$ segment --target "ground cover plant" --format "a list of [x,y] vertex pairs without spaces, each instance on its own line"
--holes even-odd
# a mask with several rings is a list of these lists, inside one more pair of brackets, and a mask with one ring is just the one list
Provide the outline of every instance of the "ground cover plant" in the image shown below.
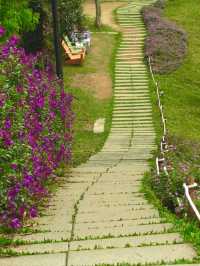
[[[169,152],[166,153],[168,164],[169,177],[162,175],[158,178],[153,175],[150,183],[156,194],[165,206],[175,211],[177,205],[177,201],[176,197],[179,196],[184,201],[183,195],[184,193],[182,185],[188,177],[192,177],[196,182],[200,182],[199,164],[200,164],[199,158],[200,126],[199,108],[200,90],[200,84],[199,79],[200,73],[198,67],[200,63],[199,53],[200,49],[198,35],[200,24],[197,10],[200,6],[198,1],[191,2],[175,0],[176,1],[166,1],[164,12],[166,16],[186,31],[188,36],[188,53],[182,65],[174,72],[164,75],[156,75],[156,78],[160,85],[162,92],[162,100],[164,107],[164,112],[167,119],[168,137]],[[150,85],[152,93],[154,115],[157,132],[160,132],[160,119],[157,110],[157,103],[155,93],[155,87],[151,80]],[[199,207],[198,192],[197,194],[197,204]]]
[[[22,227],[24,222],[28,218],[33,218],[37,216],[38,212],[38,207],[42,201],[49,193],[48,186],[51,182],[57,180],[54,171],[63,162],[67,163],[70,159],[71,155],[71,142],[72,136],[71,132],[73,117],[71,109],[72,98],[71,94],[65,92],[62,83],[56,77],[48,63],[44,64],[42,58],[42,54],[31,55],[27,55],[23,48],[18,47],[19,39],[17,36],[13,36],[0,46],[0,155],[0,225],[8,228],[17,229]],[[2,37],[5,33],[5,29],[1,26],[0,33]]]
[[145,7],[142,11],[144,20],[148,30],[148,36],[146,40],[145,49],[145,54],[147,57],[151,57],[152,62],[152,66],[155,73],[168,73],[177,69],[181,65],[186,54],[187,48],[187,39],[185,31],[178,27],[175,23],[170,21],[163,17],[163,13],[162,9],[164,6],[164,1],[160,1],[154,6]]

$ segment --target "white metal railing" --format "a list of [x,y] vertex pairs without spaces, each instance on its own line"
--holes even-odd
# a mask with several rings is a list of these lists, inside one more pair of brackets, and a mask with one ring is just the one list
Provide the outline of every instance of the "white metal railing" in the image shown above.
[[185,195],[190,205],[190,206],[194,212],[199,221],[200,221],[200,213],[193,201],[190,195],[189,190],[192,188],[196,188],[198,186],[197,183],[191,184],[193,185],[187,185],[185,182],[183,185],[185,191]]
[[[166,136],[167,132],[166,125],[166,120],[164,116],[163,107],[160,96],[160,91],[158,83],[155,78],[154,75],[151,64],[151,60],[149,56],[148,59],[148,60],[150,71],[152,78],[153,81],[156,87],[156,91],[158,102],[159,109],[161,117],[161,119],[163,127],[163,134],[160,145],[161,152],[163,153],[163,157],[162,159],[156,158],[156,164],[157,174],[159,177],[160,173],[160,162],[164,162],[162,163],[166,164],[165,160],[164,153],[166,150]],[[167,176],[168,174],[168,173],[166,165],[163,168],[164,171]]]
[[[160,149],[163,156],[163,158],[162,159],[156,158],[156,169],[158,177],[160,174],[160,164],[161,162],[164,163],[163,169],[164,173],[168,176],[169,175],[167,170],[166,161],[164,155],[165,151],[167,151],[167,147],[166,136],[167,132],[166,121],[165,116],[164,118],[163,106],[161,102],[160,94],[160,90],[159,85],[154,76],[153,69],[152,71],[151,60],[149,56],[148,59],[148,60],[150,71],[152,78],[153,81],[156,87],[156,91],[158,102],[158,104],[161,116],[161,119],[163,127],[163,136],[160,145]],[[185,196],[188,201],[190,206],[195,214],[198,220],[200,221],[200,213],[193,201],[190,195],[190,191],[188,190],[196,188],[198,185],[197,183],[191,184],[193,185],[187,185],[185,182],[183,185],[185,193]],[[179,204],[180,207],[181,205],[180,200],[178,197],[177,200]]]

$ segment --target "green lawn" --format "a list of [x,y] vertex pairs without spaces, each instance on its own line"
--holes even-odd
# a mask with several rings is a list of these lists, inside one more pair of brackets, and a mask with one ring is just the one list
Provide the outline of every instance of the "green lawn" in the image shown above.
[[199,142],[200,140],[200,88],[200,40],[199,36],[200,22],[199,16],[200,4],[199,0],[188,1],[186,0],[175,0],[173,1],[167,1],[167,6],[165,10],[165,15],[172,20],[185,29],[188,35],[188,47],[189,45],[188,53],[183,65],[176,71],[168,75],[157,75],[156,77],[159,81],[162,89],[165,93],[164,100],[165,109],[166,109],[165,113],[167,118],[169,133],[175,137]]
[[[155,76],[164,94],[162,100],[164,107],[164,112],[167,119],[167,125],[169,141],[173,148],[170,152],[166,153],[167,160],[170,166],[169,177],[160,176],[155,183],[156,178],[153,174],[144,178],[144,186],[149,198],[155,203],[158,200],[153,196],[157,195],[160,200],[171,200],[177,204],[175,194],[177,191],[181,197],[184,192],[182,186],[187,176],[191,176],[200,184],[200,172],[199,168],[200,160],[200,73],[200,39],[199,35],[200,29],[200,18],[199,20],[200,0],[195,0],[191,1],[185,0],[167,0],[164,12],[165,16],[176,23],[187,32],[188,38],[188,53],[181,67],[171,74],[159,75]],[[174,217],[172,220],[175,224],[182,234],[185,240],[193,243],[197,249],[199,255],[200,249],[200,233],[199,226],[190,220],[178,219]],[[157,140],[160,141],[161,133],[161,122],[157,104],[157,100],[155,91],[155,87],[152,80],[150,80],[150,86],[152,98],[154,119],[155,126],[157,130]],[[156,194],[151,195],[152,191],[150,186]],[[197,203],[200,208],[200,201]],[[155,164],[153,160],[153,168]]]
[[[200,173],[199,169],[200,156],[199,152],[200,146],[200,70],[200,42],[199,33],[200,25],[199,14],[200,2],[197,0],[192,1],[180,0],[175,0],[173,1],[168,1],[164,12],[166,17],[175,22],[187,32],[188,38],[188,52],[183,64],[178,70],[170,74],[160,75],[156,75],[156,78],[159,82],[160,86],[164,93],[162,100],[164,107],[164,112],[167,119],[167,124],[169,140],[170,144],[175,145],[176,149],[171,153],[169,153],[169,158],[175,169],[176,174],[182,176],[182,183],[187,175],[192,175],[200,183]],[[157,104],[154,84],[151,79],[150,86],[152,92],[154,116],[155,123],[158,133],[159,138],[160,136],[160,121]],[[187,171],[181,173],[181,167],[186,165]]]
[[[74,103],[75,121],[74,130],[73,153],[73,166],[76,166],[85,161],[93,154],[100,150],[109,132],[111,120],[112,106],[112,84],[114,68],[113,62],[118,42],[120,38],[118,34],[99,33],[97,32],[92,34],[92,49],[86,57],[85,63],[81,66],[64,66],[64,78],[67,89],[75,96]],[[94,121],[99,118],[106,118],[106,123],[105,132],[101,134],[94,134],[93,129]],[[110,94],[105,96],[99,97],[98,94],[101,94],[96,90],[101,90],[101,76],[103,80],[105,75],[107,76],[108,88],[107,88]],[[98,77],[96,81],[94,77]]]

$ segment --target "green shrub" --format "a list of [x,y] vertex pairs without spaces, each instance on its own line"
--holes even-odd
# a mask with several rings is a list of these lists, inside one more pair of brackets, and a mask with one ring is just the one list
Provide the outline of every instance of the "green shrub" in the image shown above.
[[61,0],[59,3],[59,11],[61,30],[61,34],[65,33],[69,33],[76,28],[80,28],[82,27],[83,15],[83,9],[82,5],[83,1],[81,0],[70,0],[72,1],[66,0]]

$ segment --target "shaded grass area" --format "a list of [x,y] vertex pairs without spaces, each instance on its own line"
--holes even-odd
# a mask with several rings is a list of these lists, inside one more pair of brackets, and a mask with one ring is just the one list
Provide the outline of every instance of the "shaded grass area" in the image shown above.
[[[111,82],[114,77],[114,59],[118,43],[120,39],[120,35],[114,35],[95,33],[92,35],[99,47],[91,50],[82,66],[65,66],[64,71],[64,79],[69,91],[72,92],[75,98],[73,108],[76,115],[75,120],[74,131],[73,154],[73,159],[72,163],[74,167],[86,161],[90,156],[100,150],[103,145],[108,134],[111,122],[112,104],[112,94],[104,99],[98,99],[92,87],[97,85],[92,82],[87,87],[87,89],[83,89],[84,85],[81,80],[82,75],[87,75],[90,80],[90,75],[99,73],[103,76],[109,74]],[[93,134],[93,127],[95,120],[102,117],[106,118],[105,132],[100,134]],[[74,79],[75,74],[81,79],[76,81],[76,87],[71,87],[71,84]],[[110,84],[111,88],[107,88],[112,92],[112,82]],[[99,90],[101,90],[101,83],[99,83]]]

